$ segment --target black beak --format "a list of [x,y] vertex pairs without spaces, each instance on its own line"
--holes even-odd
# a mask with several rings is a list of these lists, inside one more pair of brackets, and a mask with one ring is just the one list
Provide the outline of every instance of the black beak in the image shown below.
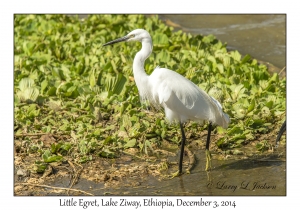
[[124,36],[124,37],[116,39],[116,40],[111,41],[104,44],[102,45],[105,46],[110,45],[120,42],[126,41],[130,38],[128,36]]

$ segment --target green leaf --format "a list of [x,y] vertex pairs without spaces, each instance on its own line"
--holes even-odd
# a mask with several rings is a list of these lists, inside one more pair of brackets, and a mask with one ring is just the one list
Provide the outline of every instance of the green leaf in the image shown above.
[[130,148],[135,146],[136,144],[136,139],[132,139],[128,141],[124,146],[124,148]]
[[31,56],[33,52],[33,50],[35,46],[34,42],[32,42],[24,41],[23,44],[23,49],[25,53],[29,56]]
[[251,60],[251,56],[248,54],[247,54],[242,58],[241,63],[244,63],[242,64],[249,62],[247,61]]
[[64,123],[63,125],[59,127],[59,130],[64,131],[70,131],[71,129],[70,125],[68,124],[70,123]]
[[43,93],[47,87],[48,85],[48,80],[43,80],[43,82],[41,84],[41,92]]
[[42,156],[43,159],[45,163],[57,162],[62,160],[62,156],[55,155],[51,155],[53,154],[49,151],[51,150],[46,150]]
[[47,92],[48,95],[51,96],[55,96],[57,91],[56,87],[50,87],[48,91]]
[[106,90],[109,92],[108,97],[112,96],[114,94],[120,95],[123,90],[125,84],[127,80],[125,76],[123,74],[119,73],[116,78],[110,75],[108,77],[105,86],[106,84]]
[[27,89],[33,87],[34,85],[34,80],[28,77],[27,78],[23,78],[19,83],[19,89],[23,92]]
[[57,162],[61,161],[63,157],[58,155],[54,155],[47,158],[44,158],[44,162],[49,163],[53,162]]
[[96,71],[92,70],[89,78],[90,86],[91,87],[93,88],[95,86],[96,82],[95,76],[95,72]]
[[250,105],[248,107],[248,112],[250,112],[254,110],[255,106],[255,101],[256,100],[252,99]]
[[115,158],[116,157],[115,153],[109,150],[109,149],[105,149],[99,153],[99,156],[106,158]]
[[230,54],[233,59],[237,61],[240,61],[241,57],[241,55],[238,51],[234,50],[236,51],[232,51]]
[[161,62],[168,62],[170,59],[170,54],[164,50],[161,50],[156,56],[156,62],[160,63]]
[[103,143],[105,145],[107,145],[114,140],[113,139],[111,136],[107,136],[109,137],[106,137]]
[[235,125],[235,126],[228,130],[228,134],[230,135],[237,134],[242,134],[243,132],[243,130],[241,126],[239,125]]
[[101,133],[101,129],[97,128],[99,129],[94,129],[96,130],[92,133],[96,136],[99,136]]
[[35,161],[35,165],[34,163],[32,170],[34,173],[42,173],[46,170],[47,166],[47,164],[43,162],[39,161]]
[[203,42],[208,44],[214,41],[215,40],[215,36],[211,34],[210,35],[204,36],[202,40]]
[[153,44],[159,46],[166,46],[170,43],[168,41],[169,39],[167,35],[162,33],[156,33],[153,37]]
[[39,90],[35,87],[34,80],[30,78],[24,78],[20,81],[19,85],[19,89],[20,89],[17,93],[18,98],[22,101],[25,102],[32,102],[36,101],[36,100],[39,95]]
[[32,102],[36,101],[36,100],[39,95],[39,90],[36,88],[29,88],[25,89],[25,91],[18,91],[17,94],[18,98],[22,101],[25,102],[29,101],[27,102]]
[[68,142],[67,142],[65,143],[60,146],[60,150],[64,151],[69,152],[70,148],[71,150],[72,144]]

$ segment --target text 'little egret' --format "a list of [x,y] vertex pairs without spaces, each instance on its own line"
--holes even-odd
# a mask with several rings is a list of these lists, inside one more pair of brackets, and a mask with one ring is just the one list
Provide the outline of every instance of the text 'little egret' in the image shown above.
[[229,116],[223,112],[221,104],[215,99],[202,90],[192,82],[174,71],[164,68],[156,67],[151,75],[147,75],[144,68],[144,61],[148,58],[152,51],[152,41],[151,37],[147,31],[143,29],[136,29],[125,36],[109,42],[102,46],[105,46],[120,42],[138,41],[142,43],[142,48],[135,56],[133,64],[133,71],[134,77],[140,96],[142,100],[147,100],[156,107],[163,107],[167,118],[169,122],[179,122],[182,136],[178,175],[182,173],[182,166],[185,141],[186,140],[183,123],[189,120],[200,122],[205,120],[209,121],[208,132],[206,146],[206,171],[211,167],[211,158],[209,150],[210,139],[210,135],[212,128],[212,124],[218,125],[227,128],[230,121]]

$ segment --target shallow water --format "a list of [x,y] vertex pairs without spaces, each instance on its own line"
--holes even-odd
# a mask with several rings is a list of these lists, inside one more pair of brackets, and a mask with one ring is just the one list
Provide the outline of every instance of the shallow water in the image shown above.
[[206,35],[211,34],[215,35],[217,39],[227,43],[228,48],[237,50],[244,55],[249,54],[256,59],[271,63],[281,69],[286,66],[286,15],[282,14],[258,15],[245,15],[241,14],[233,15],[191,15],[185,14],[183,15],[159,15],[160,19],[167,21],[168,25],[173,25],[176,30],[182,30],[189,33]]
[[[212,159],[213,169],[209,172],[204,171],[205,165],[205,154],[203,150],[196,152],[197,165],[191,170],[191,174],[184,174],[179,177],[171,179],[166,179],[160,180],[153,176],[143,177],[144,182],[140,177],[135,177],[137,184],[136,186],[130,186],[126,185],[126,178],[124,181],[124,186],[120,187],[105,187],[103,183],[98,183],[84,179],[80,179],[78,183],[72,189],[79,189],[95,195],[132,195],[147,196],[151,195],[172,196],[176,195],[199,196],[236,196],[241,195],[256,196],[260,195],[275,196],[286,196],[286,164],[285,159],[282,155],[282,151],[273,153],[269,155],[265,155],[257,156],[252,158],[235,160],[220,160]],[[57,179],[53,182],[49,183],[51,186],[68,187],[69,183],[69,178]],[[173,157],[174,160],[179,157]]]

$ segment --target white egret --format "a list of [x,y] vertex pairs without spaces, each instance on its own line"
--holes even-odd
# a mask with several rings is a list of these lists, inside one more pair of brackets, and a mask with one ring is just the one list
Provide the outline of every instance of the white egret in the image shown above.
[[223,112],[221,104],[215,99],[202,90],[192,82],[174,71],[164,68],[156,67],[151,75],[147,75],[144,68],[144,61],[148,58],[152,51],[152,41],[151,37],[147,31],[143,29],[135,29],[125,36],[109,42],[103,45],[104,46],[111,45],[120,42],[138,41],[142,43],[142,48],[135,56],[133,63],[133,74],[140,96],[142,100],[147,100],[156,107],[163,107],[165,112],[166,117],[169,122],[179,122],[182,136],[180,157],[179,164],[179,171],[175,174],[178,175],[182,173],[182,166],[185,141],[186,140],[183,123],[189,120],[197,121],[198,122],[209,121],[208,132],[206,146],[206,171],[211,167],[211,156],[209,151],[210,135],[212,128],[212,124],[218,125],[227,128],[230,121],[229,116]]

